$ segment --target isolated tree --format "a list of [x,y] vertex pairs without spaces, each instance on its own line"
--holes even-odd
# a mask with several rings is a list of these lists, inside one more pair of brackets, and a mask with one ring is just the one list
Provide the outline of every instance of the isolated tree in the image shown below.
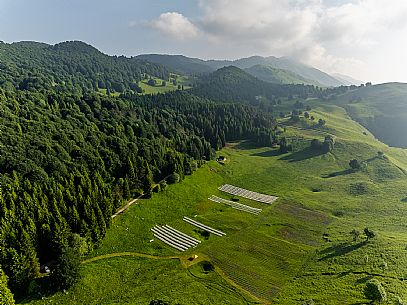
[[334,138],[330,135],[327,135],[324,140],[323,147],[323,148],[325,152],[331,152],[334,148],[335,142]]
[[155,80],[151,78],[150,78],[148,82],[148,85],[152,86],[156,86],[156,80]]
[[319,119],[318,122],[319,127],[320,126],[324,126],[326,123],[326,121],[322,119]]
[[15,303],[13,297],[13,295],[9,289],[7,285],[8,281],[8,279],[7,277],[1,269],[0,270],[0,305],[14,305]]
[[166,86],[166,82],[167,81],[163,80],[161,85],[163,86],[161,87],[165,87]]
[[304,116],[307,120],[308,119],[310,118],[310,114],[308,112],[304,112]]
[[288,148],[287,141],[285,137],[284,137],[280,139],[279,144],[279,149],[280,153],[286,153],[288,152]]
[[353,236],[353,240],[355,243],[360,235],[360,231],[356,229],[354,229],[349,233]]
[[366,283],[365,292],[366,297],[374,302],[385,302],[387,299],[387,295],[385,290],[381,283],[376,279],[372,279]]
[[376,233],[368,228],[366,227],[364,230],[364,232],[366,236],[367,241],[368,241],[376,236]]
[[358,160],[356,159],[352,159],[351,161],[350,159],[349,165],[353,170],[357,170],[361,168],[361,166]]
[[313,139],[311,142],[310,146],[312,149],[319,150],[323,147],[323,143],[319,140],[317,139]]

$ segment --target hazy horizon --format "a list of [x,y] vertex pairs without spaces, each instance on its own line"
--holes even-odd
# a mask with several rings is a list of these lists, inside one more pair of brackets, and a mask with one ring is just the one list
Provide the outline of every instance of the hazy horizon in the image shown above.
[[162,54],[175,54],[204,59],[223,59],[232,60],[245,57],[260,56],[290,57],[328,73],[339,73],[364,81],[371,81],[375,83],[394,82],[407,82],[407,63],[403,57],[407,50],[407,43],[400,38],[407,34],[407,2],[400,0],[393,1],[391,6],[379,0],[295,0],[291,1],[273,0],[237,0],[233,1],[221,0],[194,1],[180,0],[170,2],[161,0],[147,1],[136,1],[124,0],[119,4],[108,0],[82,2],[78,0],[62,3],[49,0],[43,0],[33,3],[25,3],[21,0],[0,0],[0,40],[11,42],[30,40],[53,44],[69,40],[79,40],[91,44],[106,54],[132,56],[149,53]]

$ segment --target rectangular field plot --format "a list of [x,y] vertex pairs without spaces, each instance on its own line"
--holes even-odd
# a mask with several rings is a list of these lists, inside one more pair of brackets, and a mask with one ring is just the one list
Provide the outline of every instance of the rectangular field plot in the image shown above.
[[207,199],[218,203],[222,203],[232,207],[232,208],[257,215],[263,210],[261,209],[255,208],[245,205],[232,201],[221,198],[214,195]]
[[166,244],[180,251],[185,251],[192,247],[196,247],[201,241],[198,240],[171,227],[167,225],[161,226],[155,225],[151,230],[156,238],[160,240]]
[[221,237],[227,234],[223,232],[212,228],[203,224],[200,223],[190,218],[186,217],[184,217],[183,220],[188,223],[201,229],[211,233],[220,237]]
[[240,286],[254,295],[265,300],[272,300],[277,294],[281,288],[294,278],[301,270],[311,248],[295,245],[280,239],[269,237],[257,232],[242,232],[242,234],[238,234],[231,236],[227,243],[212,245],[206,252],[214,263],[231,279]]
[[263,194],[247,190],[242,188],[227,184],[220,186],[218,190],[237,196],[260,202],[270,204],[274,202],[278,197]]

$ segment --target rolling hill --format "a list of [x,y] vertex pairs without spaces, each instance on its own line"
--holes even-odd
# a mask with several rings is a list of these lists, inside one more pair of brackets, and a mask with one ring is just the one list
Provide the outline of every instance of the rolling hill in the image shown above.
[[259,104],[261,100],[272,101],[280,97],[297,96],[304,97],[311,96],[317,93],[317,89],[313,86],[299,85],[290,84],[283,85],[266,82],[255,77],[243,70],[234,66],[226,66],[202,78],[191,91],[193,94],[219,101],[238,102],[242,102],[252,104]]
[[307,79],[295,73],[288,70],[272,68],[271,66],[256,65],[249,68],[243,69],[248,73],[264,81],[272,83],[281,84],[304,84],[309,85],[322,86],[321,84],[315,81]]
[[[280,70],[289,71],[295,74],[295,78],[302,77],[301,81],[307,80],[312,83],[322,85],[320,86],[329,87],[345,85],[345,83],[322,71],[299,62],[293,59],[286,57],[277,58],[272,56],[268,57],[255,56],[233,60],[204,60],[177,55],[163,55],[153,54],[151,55],[139,55],[134,58],[142,59],[151,62],[161,64],[177,72],[185,74],[202,74],[209,73],[226,66],[235,66],[242,69],[248,69],[257,66],[267,67]],[[278,83],[286,83],[288,77],[282,72],[274,73],[274,77],[270,76],[266,77]],[[253,76],[258,76],[258,68],[249,71],[254,71]],[[294,76],[292,74],[290,78]]]
[[407,84],[399,83],[389,83],[377,85],[361,87],[355,90],[346,93],[337,97],[334,102],[345,107],[351,116],[367,128],[379,139],[392,146],[401,147],[407,147],[407,135],[402,131],[407,130]]

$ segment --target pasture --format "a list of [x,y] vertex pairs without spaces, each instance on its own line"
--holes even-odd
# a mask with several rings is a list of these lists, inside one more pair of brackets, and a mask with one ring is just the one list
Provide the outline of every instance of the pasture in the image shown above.
[[[397,297],[407,300],[406,278],[407,262],[407,233],[406,229],[407,199],[406,154],[404,150],[390,148],[379,142],[361,126],[350,119],[342,108],[334,106],[320,106],[316,100],[311,113],[326,120],[327,125],[319,129],[287,126],[287,134],[298,143],[293,152],[282,154],[271,148],[255,148],[248,142],[229,143],[219,154],[227,157],[228,163],[223,165],[210,161],[185,179],[148,199],[143,199],[114,220],[100,247],[91,253],[82,267],[82,280],[65,294],[59,293],[43,300],[32,300],[31,304],[146,304],[153,299],[161,299],[174,304],[301,304],[311,299],[317,304],[351,304],[368,302],[364,295],[365,282],[371,278],[377,278],[387,290],[389,304],[393,304]],[[181,252],[156,239],[150,229],[157,225],[168,225],[202,242],[197,247]],[[231,184],[252,191],[280,197],[270,205],[224,193],[217,189],[224,184]],[[308,148],[311,138],[323,139],[326,134],[334,134],[336,143],[333,152],[325,154]],[[231,201],[238,199],[240,204],[263,210],[257,216],[208,199],[214,195]],[[184,221],[184,216],[223,232],[225,236],[205,235],[202,230]],[[366,163],[366,168],[356,172],[349,170],[349,160],[355,158]],[[376,232],[376,237],[367,242],[363,232],[365,226]],[[209,272],[203,268],[205,262],[210,262],[215,268]],[[352,229],[362,231],[361,235],[355,239],[350,233]],[[378,150],[385,152],[386,158],[378,158]],[[187,261],[193,255],[198,255],[197,260]]]

